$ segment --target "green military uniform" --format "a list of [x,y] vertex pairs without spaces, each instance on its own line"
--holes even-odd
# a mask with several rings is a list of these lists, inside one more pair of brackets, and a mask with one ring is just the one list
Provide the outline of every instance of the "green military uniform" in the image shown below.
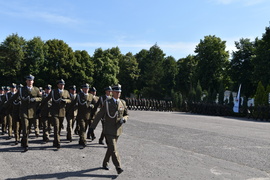
[[3,125],[4,123],[4,115],[5,117],[4,112],[5,111],[3,107],[4,103],[4,93],[3,95],[4,88],[2,87],[0,87],[1,94],[0,95],[0,124],[2,124],[2,135],[4,135],[5,134]]
[[[88,129],[89,129],[91,125],[93,121],[94,115],[95,117],[94,107],[98,104],[99,98],[99,97],[94,94],[96,94],[96,90],[95,87],[91,87],[93,88],[90,88],[90,93],[93,94],[93,105],[94,105],[93,109],[93,113],[91,113],[91,115],[89,123],[89,127]],[[91,136],[92,142],[95,138],[96,140],[96,137],[94,131],[91,132],[88,130],[87,136],[87,139],[90,139]]]
[[[98,101],[95,105],[93,111],[93,115],[95,115],[97,113],[97,109],[100,108],[104,105],[105,101],[111,99],[111,96],[107,96],[106,94],[102,96],[101,96]],[[105,139],[104,130],[104,118],[101,119],[102,126],[102,130],[99,140],[99,144],[104,144],[103,141],[104,137]],[[112,90],[111,86],[106,87],[104,90],[107,91],[112,91]]]
[[[61,129],[65,115],[66,115],[66,104],[71,103],[71,100],[69,92],[66,90],[53,89],[50,93],[45,99],[41,106],[42,107],[43,107],[45,102],[48,102],[51,98],[52,100],[52,105],[50,110],[53,121],[54,129],[54,137],[53,146],[59,148],[60,148],[60,137]],[[65,84],[64,80],[60,79],[57,84]]]
[[[66,113],[67,127],[67,140],[72,141],[72,132],[75,122],[76,117],[78,112],[78,107],[77,98],[76,100],[77,94],[75,93],[76,94],[71,94],[70,92],[71,102],[70,104],[67,104],[66,111],[67,109]],[[69,87],[71,88],[69,89],[76,90],[76,86],[71,86],[73,87]]]
[[[23,135],[21,142],[21,146],[25,148],[25,151],[28,150],[28,145],[29,129],[29,125],[30,123],[35,121],[36,119],[36,114],[37,102],[39,102],[42,100],[40,92],[38,88],[34,86],[30,87],[26,86],[22,87],[21,87],[16,94],[11,97],[10,101],[12,102],[17,99],[21,100],[21,106],[20,104],[19,114],[21,119],[21,123],[22,127]],[[28,80],[34,80],[34,76],[30,75],[25,78]]]
[[[84,93],[82,92],[77,95],[78,109],[77,121],[79,124],[79,137],[80,135],[79,144],[85,146],[86,146],[86,130],[89,123],[93,107],[94,107],[94,100],[93,95],[89,93]],[[89,86],[90,85],[86,84],[81,87],[83,88],[89,88]]]
[[[49,135],[50,125],[52,121],[51,110],[52,103],[52,99],[49,99],[49,100],[45,102],[45,100],[49,94],[44,93],[42,96],[42,99],[41,104],[43,104],[42,108],[40,109],[40,113],[41,121],[43,125],[43,140],[44,142],[48,142],[49,140]],[[51,85],[48,85],[44,88],[51,89]]]
[[[104,132],[106,139],[108,147],[103,162],[103,166],[106,170],[107,169],[110,157],[112,157],[113,164],[114,164],[117,170],[118,174],[119,174],[123,171],[121,168],[120,158],[117,149],[117,145],[116,145],[118,138],[122,133],[122,124],[126,122],[128,118],[128,112],[125,101],[123,100],[111,98],[111,99],[105,101],[103,106],[97,114],[91,127],[92,130],[95,129],[99,121],[103,118],[105,119],[104,126]],[[111,88],[113,89],[111,90],[121,92],[121,87],[122,86],[118,85]]]
[[12,116],[13,125],[14,129],[15,145],[17,145],[20,140],[21,126],[21,120],[19,114],[21,102],[19,99],[13,101]]

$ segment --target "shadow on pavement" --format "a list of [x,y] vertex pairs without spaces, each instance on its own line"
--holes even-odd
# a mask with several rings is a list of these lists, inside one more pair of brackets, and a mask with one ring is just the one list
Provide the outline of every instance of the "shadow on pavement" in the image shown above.
[[89,174],[89,172],[92,172],[97,170],[101,170],[102,168],[100,167],[98,168],[94,168],[85,170],[70,172],[64,172],[49,174],[45,174],[31,175],[15,178],[9,178],[6,180],[21,180],[38,179],[50,179],[54,178],[59,179],[63,179],[73,177],[77,177],[88,178],[92,177],[101,178],[105,178],[116,179],[118,175],[113,175],[95,174]]

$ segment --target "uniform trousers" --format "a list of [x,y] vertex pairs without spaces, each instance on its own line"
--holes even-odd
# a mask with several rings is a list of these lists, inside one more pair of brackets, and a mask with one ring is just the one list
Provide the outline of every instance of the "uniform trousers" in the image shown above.
[[21,125],[21,121],[18,113],[16,114],[12,114],[13,123],[14,129],[14,134],[15,140],[17,143],[20,139]]
[[6,115],[3,115],[2,120],[2,134],[8,133],[7,132],[7,119]]
[[79,143],[81,145],[86,145],[86,130],[89,123],[88,120],[84,119],[77,119],[77,121],[79,124],[79,138],[80,136]]
[[12,116],[13,115],[9,114],[6,116],[6,120],[8,129],[8,136],[11,137],[12,137],[13,131],[13,127]]
[[68,116],[66,117],[67,123],[67,140],[72,140],[72,133],[74,132],[72,132],[76,117],[72,116]]
[[46,116],[42,116],[41,118],[43,130],[43,141],[48,141],[49,139],[49,133],[50,125],[51,117]]
[[64,117],[53,117],[54,129],[54,137],[53,146],[59,146],[60,144],[60,138],[61,128],[63,123]]
[[29,129],[30,129],[29,126],[31,124],[35,124],[36,118],[29,118],[21,117],[22,132],[23,136],[21,142],[21,146],[24,147],[28,147]]
[[107,144],[107,149],[103,162],[103,167],[108,166],[110,158],[111,156],[113,164],[117,168],[121,168],[121,164],[120,159],[117,148],[117,141],[119,136],[109,135],[105,135],[106,140]]

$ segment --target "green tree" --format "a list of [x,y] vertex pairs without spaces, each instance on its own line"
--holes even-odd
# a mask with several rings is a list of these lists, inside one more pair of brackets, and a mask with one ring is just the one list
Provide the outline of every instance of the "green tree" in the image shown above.
[[228,51],[224,50],[226,49],[226,41],[222,41],[219,37],[209,35],[211,36],[206,36],[205,35],[204,40],[200,40],[200,43],[196,46],[195,51],[195,53],[197,53],[196,57],[198,61],[197,70],[197,79],[200,80],[200,81],[202,85],[202,89],[207,89],[208,87],[212,90],[211,91],[215,90],[217,91],[216,87],[219,87],[220,82],[223,81],[226,76],[226,68],[229,64],[229,55]]
[[94,69],[94,83],[93,83],[97,90],[98,89],[103,89],[108,86],[111,85],[118,83],[117,74],[118,76],[119,70],[119,63],[121,56],[120,50],[117,46],[116,48],[108,49],[104,51],[100,48],[95,50],[93,57]]
[[161,80],[161,86],[163,90],[162,95],[163,93],[163,96],[171,97],[171,90],[177,89],[176,88],[176,77],[178,73],[178,69],[176,60],[171,56],[167,56],[164,61],[162,66],[167,68],[164,68],[164,75],[162,79]]
[[218,98],[218,103],[220,104],[224,104],[224,87],[222,81],[220,84],[219,91],[218,95],[219,93]]
[[195,57],[191,55],[190,55],[185,58],[180,59],[177,61],[178,73],[176,77],[176,90],[181,92],[184,97],[187,97],[190,89],[197,81],[195,81],[195,74],[197,65],[197,61]]
[[120,58],[119,64],[120,72],[117,76],[117,78],[122,86],[122,92],[124,97],[130,95],[130,93],[135,93],[132,91],[136,89],[135,85],[139,77],[140,71],[138,67],[138,63],[135,57],[130,52]]
[[39,86],[45,85],[44,84],[45,82],[41,79],[45,76],[42,76],[42,73],[41,73],[44,68],[44,66],[46,50],[44,46],[44,42],[42,41],[40,37],[34,37],[34,38],[26,42],[25,51],[25,56],[22,71],[25,75],[30,74],[35,75],[33,76],[38,76],[35,80],[35,84]]
[[[161,85],[161,81],[164,75],[164,69],[163,64],[165,55],[161,49],[155,44],[155,45],[151,47],[149,51],[147,53],[147,57],[143,56],[139,57],[142,58],[137,62],[142,62],[143,64],[143,68],[141,68],[141,74],[139,78],[142,83],[142,87],[141,92],[143,96],[143,97],[152,98],[163,98],[163,94],[161,92],[165,90],[159,85]],[[142,54],[141,52],[140,55]]]
[[75,59],[73,50],[62,40],[52,39],[54,40],[50,40],[46,41],[45,45],[47,49],[47,53],[46,53],[44,65],[45,65],[44,72],[48,76],[43,77],[45,82],[55,85],[56,81],[60,79],[64,79],[66,82],[66,84],[70,84],[71,86],[71,79],[73,78],[72,69],[75,63]]
[[24,73],[24,72],[21,71],[23,66],[23,62],[25,54],[25,50],[26,40],[22,37],[21,37],[17,34],[13,34],[9,36],[1,43],[0,48],[0,60],[1,68],[0,66],[1,83],[4,83],[4,85],[7,85],[13,82],[15,82],[19,80]]
[[83,50],[84,51],[76,50],[74,53],[74,55],[76,60],[74,66],[72,67],[73,77],[70,81],[71,81],[71,84],[76,85],[80,87],[82,84],[87,83],[91,84],[93,83],[94,67],[93,61],[92,61],[90,56],[87,51]]
[[202,88],[199,81],[197,82],[196,91],[196,96],[195,101],[197,102],[201,102],[202,95],[203,91],[202,93]]
[[255,106],[263,105],[267,105],[268,101],[267,103],[267,97],[265,89],[261,81],[258,84],[257,89],[256,91],[254,100]]
[[237,51],[232,52],[232,58],[230,62],[230,76],[233,82],[234,82],[233,89],[237,89],[237,87],[240,83],[244,87],[246,87],[241,90],[241,94],[248,96],[246,97],[251,97],[255,92],[255,87],[253,84],[254,69],[254,65],[252,62],[252,58],[255,54],[255,50],[254,43],[250,42],[250,39],[246,39],[242,38],[239,42],[235,42],[235,44]]
[[253,79],[254,77],[254,82],[258,82],[261,81],[264,86],[268,86],[266,85],[270,84],[270,49],[270,27],[266,27],[266,31],[263,35],[261,40],[256,39],[255,43],[256,49],[255,53],[256,55],[253,59],[254,70]]

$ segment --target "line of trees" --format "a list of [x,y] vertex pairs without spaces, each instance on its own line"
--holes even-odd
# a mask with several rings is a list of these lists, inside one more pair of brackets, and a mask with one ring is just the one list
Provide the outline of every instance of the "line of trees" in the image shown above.
[[256,92],[259,81],[265,87],[270,84],[270,28],[266,27],[262,37],[251,40],[246,38],[242,38],[235,43],[236,49],[231,55],[226,50],[226,41],[224,41],[214,35],[205,36],[198,44],[194,50],[194,54],[177,60],[171,56],[167,56],[157,44],[153,45],[149,50],[143,49],[138,53],[133,55],[132,53],[122,54],[118,47],[114,47],[104,50],[100,48],[96,49],[91,57],[86,50],[77,50],[73,51],[71,47],[62,40],[55,39],[44,41],[39,37],[27,40],[17,34],[11,34],[0,44],[0,83],[2,86],[9,85],[14,82],[19,83],[24,83],[24,76],[31,73],[36,76],[35,85],[43,87],[47,84],[55,85],[56,81],[61,78],[65,79],[67,85],[75,85],[79,87],[86,82],[97,88],[98,93],[102,93],[103,88],[109,85],[118,83],[122,84],[123,92],[123,96],[129,97],[131,93],[141,98],[169,99],[173,100],[176,107],[180,108],[183,101],[203,101],[212,102],[216,100],[217,94],[219,94],[219,102],[223,104],[223,95],[225,90],[237,91],[239,84],[242,84],[241,96],[250,97],[254,97]]

